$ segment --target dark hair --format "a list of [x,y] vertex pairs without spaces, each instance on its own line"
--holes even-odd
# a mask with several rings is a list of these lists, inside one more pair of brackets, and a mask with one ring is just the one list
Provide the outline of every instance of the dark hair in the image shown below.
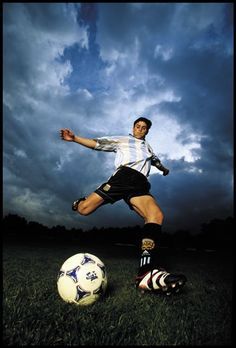
[[142,121],[146,123],[148,130],[151,128],[152,124],[152,122],[146,118],[144,117],[139,117],[139,118],[135,120],[133,126],[136,126],[134,125],[140,121]]

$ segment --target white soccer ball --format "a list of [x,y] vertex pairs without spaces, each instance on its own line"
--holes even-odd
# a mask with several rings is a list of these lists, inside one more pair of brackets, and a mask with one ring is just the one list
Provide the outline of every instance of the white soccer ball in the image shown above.
[[88,305],[93,303],[98,300],[100,296],[104,294],[107,286],[107,276],[105,266],[103,262],[97,257],[89,253],[79,253],[72,256],[65,261],[61,267],[58,275],[57,282],[57,287],[59,294],[64,301],[70,303],[74,303],[78,305]]

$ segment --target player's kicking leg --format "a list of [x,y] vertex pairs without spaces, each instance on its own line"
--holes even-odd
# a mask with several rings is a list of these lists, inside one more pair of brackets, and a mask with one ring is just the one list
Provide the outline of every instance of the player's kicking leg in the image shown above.
[[90,214],[93,212],[100,206],[104,203],[104,199],[96,193],[94,192],[87,197],[84,197],[80,198],[72,203],[72,210],[76,211],[80,214],[85,216]]

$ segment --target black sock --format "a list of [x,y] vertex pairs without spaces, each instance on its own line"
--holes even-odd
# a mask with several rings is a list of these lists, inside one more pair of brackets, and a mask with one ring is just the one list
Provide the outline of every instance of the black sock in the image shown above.
[[161,230],[161,225],[154,223],[148,223],[143,226],[139,248],[140,247],[141,250],[141,254],[140,258],[138,275],[141,275],[151,270],[154,266],[156,261],[157,241],[158,240],[160,240]]

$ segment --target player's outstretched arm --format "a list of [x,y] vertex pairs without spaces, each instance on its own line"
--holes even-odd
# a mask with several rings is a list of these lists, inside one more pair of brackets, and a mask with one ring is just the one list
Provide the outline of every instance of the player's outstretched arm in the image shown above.
[[73,132],[69,129],[61,129],[60,132],[61,139],[67,141],[74,141],[75,136]]
[[71,130],[66,128],[67,129],[61,129],[60,132],[61,139],[66,141],[75,142],[79,144],[89,148],[94,149],[96,145],[96,141],[92,139],[86,138],[81,137],[74,134]]

